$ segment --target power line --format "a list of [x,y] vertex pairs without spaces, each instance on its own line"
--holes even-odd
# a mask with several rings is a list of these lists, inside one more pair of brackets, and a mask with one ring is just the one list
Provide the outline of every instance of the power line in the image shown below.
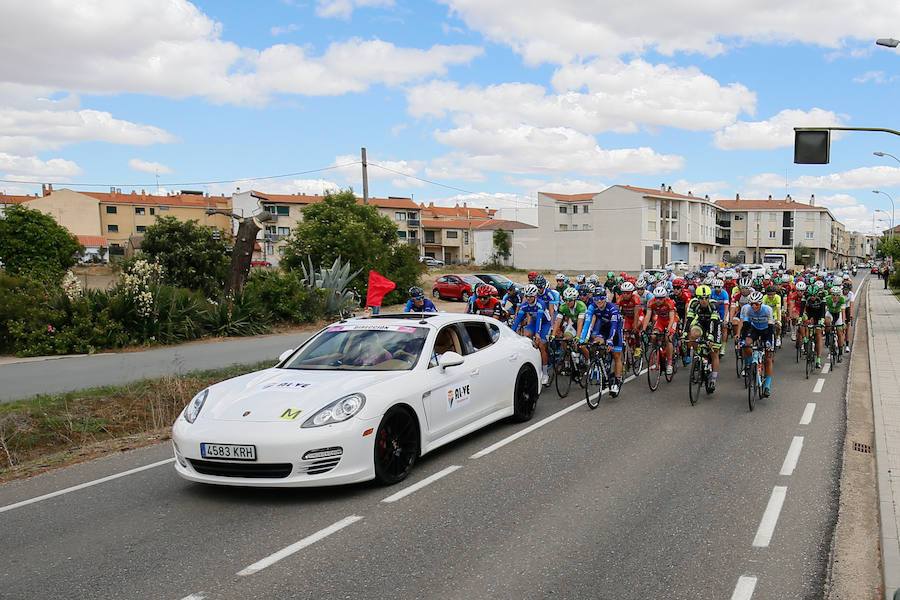
[[[284,178],[332,170],[361,164],[361,160],[352,162],[315,169],[275,175],[232,179],[224,180],[181,182],[132,183],[128,184],[61,182],[62,184],[83,187],[124,187],[129,188],[142,187],[149,188],[156,185],[172,187],[206,185],[232,183],[247,181],[259,181]],[[0,179],[2,183],[42,185],[48,181],[35,181],[4,179]]]

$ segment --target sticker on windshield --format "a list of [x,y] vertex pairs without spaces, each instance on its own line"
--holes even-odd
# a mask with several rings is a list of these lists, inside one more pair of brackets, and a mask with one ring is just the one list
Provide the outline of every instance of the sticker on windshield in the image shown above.
[[456,385],[446,391],[448,412],[462,407],[468,404],[470,399],[470,384],[467,380],[467,382]]
[[414,333],[417,328],[409,326],[372,324],[349,324],[345,325],[337,325],[329,327],[326,331],[330,333],[337,332],[365,330],[382,331],[394,331],[404,333]]
[[307,387],[312,384],[302,382],[287,381],[285,382],[274,382],[266,383],[260,386],[260,389],[268,389],[272,388],[285,389],[301,389]]

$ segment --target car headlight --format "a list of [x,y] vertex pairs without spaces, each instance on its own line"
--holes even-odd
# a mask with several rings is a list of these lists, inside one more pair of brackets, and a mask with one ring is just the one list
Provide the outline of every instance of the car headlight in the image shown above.
[[304,422],[302,426],[304,428],[316,427],[346,421],[359,412],[365,404],[365,396],[361,394],[355,393],[341,398],[331,403],[316,413]]
[[193,424],[203,407],[208,395],[209,389],[207,388],[197,394],[186,407],[183,414],[186,421]]

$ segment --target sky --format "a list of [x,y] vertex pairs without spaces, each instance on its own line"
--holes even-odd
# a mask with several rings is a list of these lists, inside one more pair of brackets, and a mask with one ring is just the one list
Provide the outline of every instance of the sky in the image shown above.
[[876,229],[890,226],[888,194],[900,202],[900,161],[872,155],[875,150],[900,156],[900,135],[852,132],[833,136],[830,165],[793,165],[793,126],[900,127],[900,50],[874,45],[876,37],[900,37],[900,3],[895,0],[648,0],[623,4],[577,0],[196,0],[5,0],[0,6],[0,190],[11,194],[36,193],[44,181],[79,189],[107,190],[110,186],[164,193],[185,188],[229,195],[239,187],[273,193],[316,193],[349,186],[361,194],[360,147],[368,148],[370,195],[412,196],[416,201],[498,206],[534,205],[537,191],[572,193],[599,191],[612,184],[629,184],[725,198],[815,198],[850,228],[858,231]]

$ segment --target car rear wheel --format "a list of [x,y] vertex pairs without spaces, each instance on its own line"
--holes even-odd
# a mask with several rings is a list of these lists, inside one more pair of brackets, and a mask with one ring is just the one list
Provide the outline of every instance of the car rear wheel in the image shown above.
[[375,436],[374,458],[375,480],[382,485],[390,485],[398,483],[407,477],[411,471],[419,455],[420,445],[419,431],[416,419],[409,410],[401,407],[394,407],[387,412],[382,419]]
[[522,422],[530,420],[534,414],[539,393],[538,380],[537,375],[534,370],[530,365],[525,365],[520,370],[516,381],[513,400],[514,404],[514,413],[512,419],[517,422]]

